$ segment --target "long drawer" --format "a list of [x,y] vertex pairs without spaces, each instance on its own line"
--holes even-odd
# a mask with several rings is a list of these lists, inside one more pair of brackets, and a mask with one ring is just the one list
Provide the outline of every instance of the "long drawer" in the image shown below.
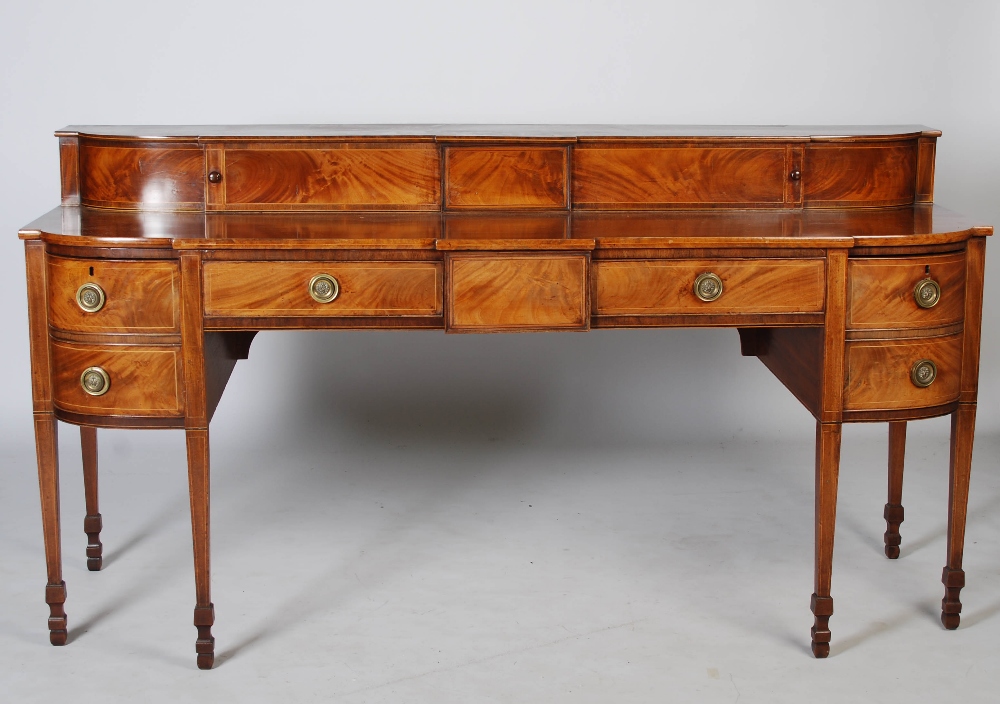
[[217,261],[204,264],[204,303],[206,316],[270,317],[279,316],[333,317],[338,316],[433,316],[442,314],[442,285],[441,264],[437,262],[241,262]]
[[596,315],[615,315],[816,313],[825,310],[825,267],[823,259],[785,259],[763,260],[713,259],[695,260],[600,261],[594,265],[595,279]]

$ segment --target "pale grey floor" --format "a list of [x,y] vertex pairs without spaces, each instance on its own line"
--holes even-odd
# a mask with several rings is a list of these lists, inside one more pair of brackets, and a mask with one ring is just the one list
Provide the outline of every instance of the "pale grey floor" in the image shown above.
[[[182,434],[175,432],[101,432],[105,570],[95,574],[85,570],[82,487],[76,428],[61,426],[65,577],[69,590],[70,644],[62,649],[47,645],[41,532],[30,437],[8,438],[4,447],[0,525],[5,547],[0,587],[0,701],[31,702],[71,697],[73,702],[602,702],[829,702],[996,701],[1000,616],[1000,437],[980,436],[976,449],[965,566],[968,576],[962,627],[947,633],[939,624],[946,509],[947,423],[942,419],[910,425],[902,557],[890,562],[882,554],[886,426],[850,427],[845,431],[834,577],[833,650],[828,661],[814,661],[808,650],[812,580],[812,426],[806,414],[772,438],[729,432],[721,426],[699,436],[667,432],[660,439],[610,432],[586,443],[596,426],[557,437],[540,436],[503,422],[512,409],[472,404],[429,418],[403,418],[377,400],[344,433],[335,414],[320,413],[298,433],[261,422],[240,429],[231,419],[242,416],[224,400],[213,450],[213,595],[217,611],[217,662],[212,673],[195,670],[192,572]],[[248,413],[257,419],[286,409],[261,409]]]

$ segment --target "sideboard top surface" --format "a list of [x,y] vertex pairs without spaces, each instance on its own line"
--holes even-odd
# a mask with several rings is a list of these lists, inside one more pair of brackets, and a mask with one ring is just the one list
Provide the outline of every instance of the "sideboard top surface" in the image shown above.
[[60,136],[78,135],[100,137],[118,137],[150,139],[275,138],[412,137],[433,138],[522,138],[572,140],[580,138],[766,138],[837,139],[919,135],[940,137],[940,131],[921,125],[771,125],[757,126],[735,125],[555,124],[355,124],[351,125],[71,125],[55,132]]
[[687,247],[840,247],[945,244],[992,233],[992,229],[944,207],[929,204],[897,208],[869,209],[759,211],[731,209],[708,211],[634,211],[571,213],[564,211],[536,213],[512,212],[448,213],[387,212],[333,213],[219,213],[188,211],[124,211],[76,206],[58,206],[19,231],[22,239],[44,239],[52,243],[177,248],[217,248],[264,246],[275,248],[352,248],[451,249],[455,241],[507,242],[511,248],[558,247],[560,242],[590,240],[598,248]]

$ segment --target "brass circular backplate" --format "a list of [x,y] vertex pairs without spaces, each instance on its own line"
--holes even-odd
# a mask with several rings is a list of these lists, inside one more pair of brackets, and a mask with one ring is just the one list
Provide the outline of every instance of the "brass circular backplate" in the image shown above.
[[914,385],[920,388],[925,388],[931,385],[935,381],[937,374],[937,368],[934,362],[928,359],[922,359],[915,362],[911,368],[911,380]]
[[941,295],[941,290],[939,284],[931,278],[925,278],[917,283],[913,291],[914,298],[918,306],[927,309],[934,307],[940,301]]
[[92,313],[102,309],[106,301],[106,295],[102,288],[97,284],[92,282],[81,285],[76,293],[76,300],[79,306],[83,311]]
[[110,377],[104,369],[98,366],[94,366],[86,369],[81,376],[81,386],[86,393],[93,396],[100,396],[106,393],[110,387]]
[[337,279],[327,273],[323,273],[315,276],[310,280],[308,288],[311,297],[319,303],[329,303],[338,297],[340,288]]
[[713,273],[701,273],[695,280],[693,289],[696,297],[705,302],[710,302],[719,298],[723,292],[723,283],[719,276]]

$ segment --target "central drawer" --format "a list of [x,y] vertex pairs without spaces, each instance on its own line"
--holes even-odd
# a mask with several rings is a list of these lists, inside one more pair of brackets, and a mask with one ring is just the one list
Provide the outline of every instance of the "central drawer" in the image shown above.
[[217,261],[204,264],[204,303],[206,316],[270,317],[279,316],[333,317],[380,316],[439,316],[442,312],[442,287],[441,264],[437,262],[241,262]]
[[578,253],[531,253],[453,253],[447,260],[448,330],[454,332],[508,332],[554,330],[585,330],[589,328],[590,308],[587,279],[589,255]]
[[595,264],[596,315],[608,316],[692,314],[819,313],[825,309],[825,267],[823,259],[778,259],[770,260],[706,259],[702,260],[658,260],[600,261]]

